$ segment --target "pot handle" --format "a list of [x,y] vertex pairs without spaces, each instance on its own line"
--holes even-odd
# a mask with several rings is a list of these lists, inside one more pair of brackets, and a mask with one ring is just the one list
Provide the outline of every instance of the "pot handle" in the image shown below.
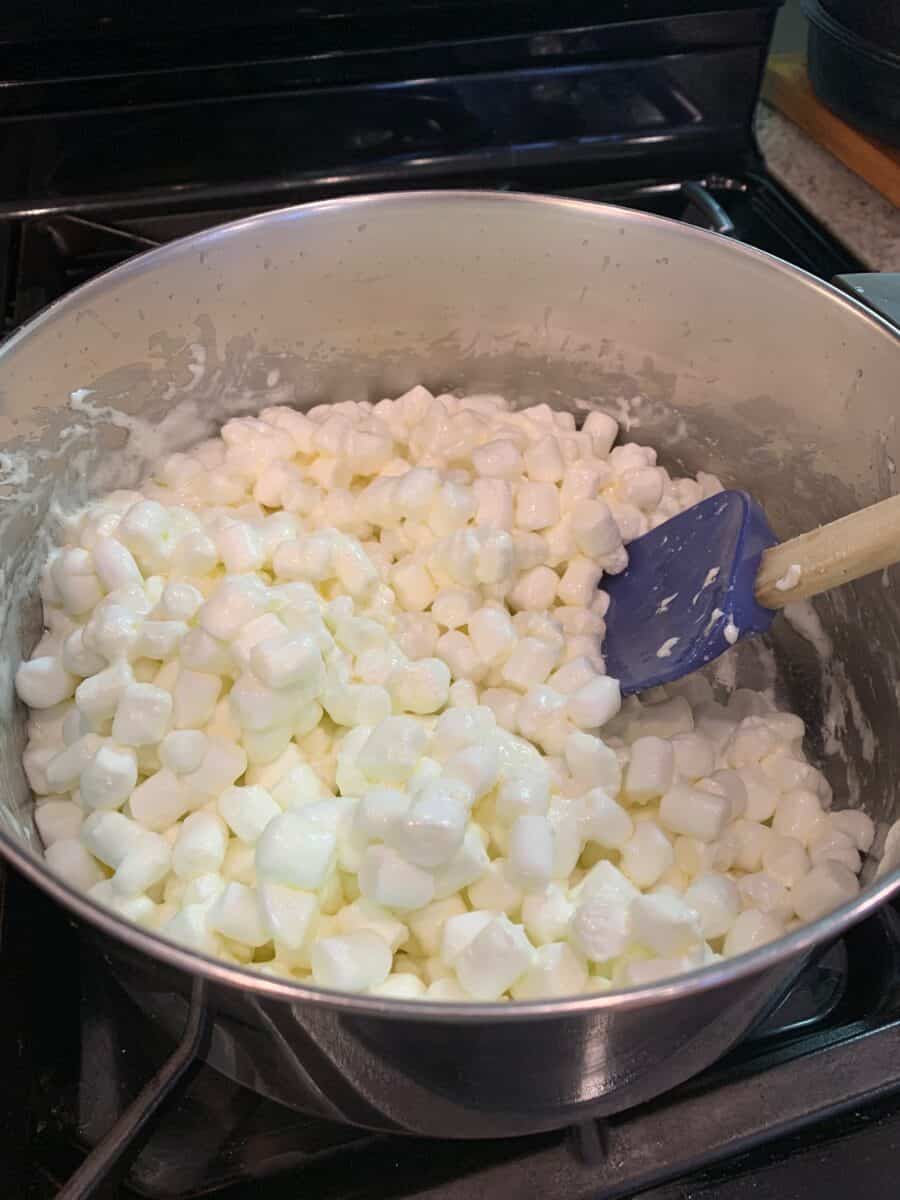
[[839,275],[832,280],[834,285],[875,312],[900,330],[900,273],[879,272]]

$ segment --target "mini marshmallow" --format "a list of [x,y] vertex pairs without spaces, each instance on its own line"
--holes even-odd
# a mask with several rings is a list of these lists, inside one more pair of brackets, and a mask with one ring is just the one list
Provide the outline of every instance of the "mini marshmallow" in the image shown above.
[[553,874],[554,860],[554,831],[547,817],[537,814],[522,814],[516,818],[510,831],[508,855],[508,874],[511,881],[526,891],[540,890],[549,884]]
[[387,687],[395,707],[402,711],[420,714],[434,713],[440,710],[447,702],[451,680],[450,670],[444,662],[437,658],[425,658],[396,668],[388,678]]
[[119,864],[111,881],[116,894],[124,898],[133,898],[146,892],[168,874],[171,867],[172,851],[166,839],[157,834],[147,832],[126,854]]
[[808,847],[827,826],[819,799],[813,792],[801,789],[788,792],[779,798],[772,822],[772,828],[775,833],[793,837]]
[[708,941],[726,935],[738,917],[741,906],[741,896],[735,883],[724,874],[707,873],[698,876],[684,893],[684,903],[698,915],[702,934]]
[[84,816],[82,809],[79,805],[71,801],[62,799],[49,799],[35,807],[34,820],[43,845],[46,849],[57,841],[77,839]]
[[618,759],[614,751],[600,739],[580,731],[572,731],[567,737],[564,749],[565,761],[575,783],[580,787],[600,786],[611,796],[618,795],[621,783],[621,770]]
[[392,957],[389,946],[379,935],[369,930],[359,930],[342,936],[322,938],[313,945],[311,956],[313,979],[318,986],[346,991],[362,991],[384,983],[391,971]]
[[318,910],[315,894],[264,879],[259,885],[257,893],[261,921],[269,937],[275,940],[277,945],[295,953],[304,946],[313,929]]
[[366,791],[361,800],[355,816],[355,828],[365,841],[385,840],[396,818],[402,817],[407,811],[412,800],[406,793],[387,787],[375,787]]
[[659,815],[660,823],[671,832],[709,842],[714,841],[721,837],[730,818],[730,804],[726,797],[681,784],[677,784],[668,790],[660,802]]
[[607,794],[602,788],[593,788],[582,797],[582,813],[580,817],[581,832],[586,841],[592,841],[606,848],[622,850],[634,834],[634,825],[627,811]]
[[851,838],[858,850],[862,853],[867,853],[871,848],[874,839],[875,829],[872,819],[866,814],[858,810],[831,811],[828,817],[831,827]]
[[814,867],[792,888],[791,897],[796,915],[803,921],[813,921],[854,898],[859,890],[859,882],[855,874],[842,863],[834,861],[826,861]]
[[208,745],[207,735],[202,730],[174,730],[165,736],[159,746],[160,763],[178,775],[188,774],[198,769],[203,761]]
[[498,818],[511,826],[521,815],[543,815],[547,813],[550,803],[550,783],[548,775],[544,772],[535,771],[510,774],[501,782],[496,796],[496,809]]
[[394,818],[387,830],[386,840],[407,862],[428,868],[440,867],[449,862],[462,845],[468,817],[468,807],[465,802],[447,793],[438,792],[419,796],[405,813]]
[[418,758],[424,750],[426,739],[426,730],[415,718],[399,716],[386,718],[374,728],[359,753],[357,760],[358,767],[368,779],[375,783],[398,784],[409,778]]
[[761,864],[764,871],[786,888],[793,888],[810,870],[810,857],[801,842],[795,838],[776,834],[764,846],[761,856]]
[[552,482],[529,482],[519,483],[516,489],[515,506],[515,524],[519,529],[531,532],[541,531],[554,525],[560,520],[560,501],[558,489]]
[[168,769],[163,768],[151,775],[134,789],[129,800],[129,806],[134,819],[147,828],[159,832],[167,829],[187,812],[192,802],[191,793],[185,785],[186,776],[178,777]]
[[408,911],[424,908],[435,896],[435,885],[432,876],[422,868],[406,861],[394,850],[387,846],[375,845],[368,848],[363,855],[358,874],[359,889],[363,896],[384,908]]
[[384,982],[369,988],[370,994],[396,999],[411,1000],[426,998],[427,989],[425,983],[414,974],[398,972],[392,972]]
[[116,809],[122,806],[132,793],[137,783],[138,773],[136,752],[131,748],[105,744],[99,748],[81,773],[79,787],[83,807],[90,809]]
[[233,941],[254,948],[265,944],[269,939],[268,929],[263,920],[255,889],[237,882],[230,882],[211,906],[209,916],[209,928]]
[[531,940],[537,945],[562,940],[567,936],[569,925],[575,906],[568,898],[565,889],[558,883],[552,882],[543,889],[524,896],[521,907],[521,916],[523,925]]
[[393,955],[408,939],[409,931],[406,925],[380,906],[367,899],[361,897],[340,909],[336,917],[337,928],[342,933],[349,933],[361,930],[369,930],[377,934],[387,943]]
[[465,834],[461,848],[449,863],[435,871],[433,875],[434,900],[444,899],[466,888],[483,877],[490,865],[490,860],[477,827],[470,825]]
[[567,711],[570,719],[574,725],[583,730],[602,727],[618,713],[621,707],[621,696],[618,681],[606,676],[598,676],[581,687],[568,698]]
[[445,899],[434,901],[421,910],[411,913],[409,917],[409,929],[415,938],[419,948],[425,956],[434,957],[440,953],[444,929],[448,920],[467,913],[466,905],[459,896],[451,896]]
[[625,875],[639,888],[648,888],[653,886],[667,869],[673,865],[674,853],[670,841],[659,827],[651,821],[644,821],[637,825],[631,838],[622,849],[621,868]]
[[640,943],[658,955],[677,957],[700,945],[703,940],[699,915],[689,904],[679,898],[666,894],[639,895],[633,901],[629,909],[629,920],[631,935]]
[[48,791],[56,793],[61,793],[77,787],[80,776],[104,742],[97,735],[90,733],[78,738],[59,753],[50,758],[45,767],[45,775]]
[[256,870],[259,878],[306,890],[315,890],[322,887],[334,868],[337,849],[337,837],[335,832],[304,816],[300,809],[281,814],[267,824],[256,845]]
[[526,691],[531,687],[544,682],[559,660],[560,648],[554,644],[532,637],[523,637],[516,644],[503,664],[500,672],[502,681],[519,690]]
[[216,796],[223,790],[235,782],[244,772],[247,766],[247,756],[243,748],[226,738],[210,735],[207,739],[206,746],[201,764],[195,770],[182,775],[182,782],[191,792],[209,796]]
[[214,813],[204,811],[193,813],[186,817],[179,827],[172,851],[172,868],[179,878],[190,880],[207,873],[219,871],[223,863],[228,843],[228,832],[224,822]]
[[118,812],[108,811],[101,811],[90,815],[84,820],[80,833],[81,842],[92,855],[110,868],[116,869],[130,851],[139,843],[145,832],[138,823]]
[[22,663],[16,673],[16,690],[20,699],[31,708],[46,709],[62,702],[74,694],[78,681],[75,675],[66,670],[58,657],[41,656]]
[[242,787],[228,787],[218,797],[218,811],[234,834],[243,841],[252,844],[256,842],[271,820],[280,815],[281,809],[266,789],[258,785]]
[[725,956],[730,957],[751,951],[782,935],[782,927],[774,917],[753,909],[745,909],[737,917],[726,935],[723,948]]
[[580,952],[591,961],[605,962],[621,954],[626,948],[629,938],[628,906],[618,898],[605,893],[598,893],[580,901],[570,920],[569,937]]
[[455,958],[454,966],[459,983],[468,994],[479,1000],[497,999],[512,986],[534,964],[535,952],[523,929],[502,916],[494,916]]
[[80,683],[75,693],[75,702],[78,709],[86,719],[92,722],[104,721],[114,717],[120,700],[126,688],[134,682],[132,668],[125,662],[119,661]]
[[624,789],[631,801],[635,803],[644,804],[663,796],[672,785],[675,763],[674,749],[671,742],[659,737],[649,736],[637,738],[632,744],[629,761],[624,780]]
[[112,729],[113,738],[122,745],[139,747],[158,743],[165,734],[172,717],[173,699],[169,693],[151,684],[130,683],[123,689],[117,706]]
[[509,614],[506,610],[498,607],[485,607],[473,612],[468,619],[469,638],[476,654],[482,663],[493,665],[504,661],[515,646],[517,639]]
[[523,890],[513,879],[508,869],[508,863],[500,858],[491,861],[478,879],[468,887],[467,893],[470,904],[475,908],[495,912],[502,912],[512,916],[520,910],[523,898]]
[[86,892],[105,878],[103,870],[89,851],[80,841],[73,839],[61,839],[47,846],[45,853],[45,859],[51,869],[73,888]]

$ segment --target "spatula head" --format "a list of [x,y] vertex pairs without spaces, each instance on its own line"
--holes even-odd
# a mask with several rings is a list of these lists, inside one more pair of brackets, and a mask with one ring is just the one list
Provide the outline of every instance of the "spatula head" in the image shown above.
[[762,511],[744,491],[724,491],[694,506],[629,544],[629,567],[618,576],[604,577],[602,585],[610,597],[604,648],[608,674],[618,679],[623,693],[633,693],[671,681],[693,672],[725,652],[736,640],[767,630],[775,613],[755,602],[754,586],[761,553],[777,542]]

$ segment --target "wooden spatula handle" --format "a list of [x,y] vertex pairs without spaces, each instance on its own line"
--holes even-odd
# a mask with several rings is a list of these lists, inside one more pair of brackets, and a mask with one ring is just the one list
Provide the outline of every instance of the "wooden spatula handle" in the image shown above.
[[756,599],[765,607],[776,609],[797,600],[811,597],[900,561],[900,495],[897,495],[773,547],[763,553],[755,585]]

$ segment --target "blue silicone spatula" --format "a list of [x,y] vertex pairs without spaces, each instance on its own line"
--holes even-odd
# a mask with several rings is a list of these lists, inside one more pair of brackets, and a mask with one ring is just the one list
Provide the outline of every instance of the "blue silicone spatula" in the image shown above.
[[629,694],[673,681],[698,669],[728,650],[736,641],[767,631],[778,609],[795,600],[805,599],[900,561],[900,496],[895,496],[780,544],[760,507],[743,491],[724,491],[693,506],[628,545],[629,565],[619,576],[604,576],[602,585],[610,597],[604,646],[607,673],[620,681],[622,693]]

